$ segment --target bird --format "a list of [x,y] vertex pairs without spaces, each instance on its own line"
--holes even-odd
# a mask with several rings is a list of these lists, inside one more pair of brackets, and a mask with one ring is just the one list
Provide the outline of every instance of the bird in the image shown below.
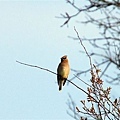
[[68,77],[70,70],[69,61],[68,63],[67,55],[63,55],[65,56],[61,57],[61,61],[58,66],[57,71],[57,80],[59,88],[59,91],[62,90],[62,86],[64,86]]

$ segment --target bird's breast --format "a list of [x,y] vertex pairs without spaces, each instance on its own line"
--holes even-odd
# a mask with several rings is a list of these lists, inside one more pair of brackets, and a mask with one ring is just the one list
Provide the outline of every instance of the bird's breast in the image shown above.
[[63,78],[67,78],[69,73],[69,69],[70,68],[63,66],[61,71],[61,75]]

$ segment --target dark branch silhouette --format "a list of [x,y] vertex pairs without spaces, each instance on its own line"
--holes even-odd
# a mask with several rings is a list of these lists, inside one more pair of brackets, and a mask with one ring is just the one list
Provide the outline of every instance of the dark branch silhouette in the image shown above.
[[23,65],[25,65],[31,67],[37,68],[42,70],[47,71],[56,75],[58,74],[48,69],[44,68],[38,66],[25,63],[18,61],[15,62],[22,64]]
[[92,72],[92,67],[93,69],[92,64],[91,58],[86,49],[82,42],[82,41],[78,33],[78,32],[74,26],[74,29],[77,35],[78,39],[79,39],[81,44],[85,51],[87,56],[88,56],[90,62],[91,70]]
[[[48,69],[34,65],[29,64],[18,61],[16,61],[17,63],[31,67],[37,68],[51,73],[56,75],[58,74]],[[85,93],[85,94],[89,95],[88,94],[85,90],[81,88],[71,81],[67,79],[68,83],[69,82],[74,86]],[[92,97],[92,96],[91,95],[91,97]],[[94,98],[93,97],[93,99],[94,99]]]

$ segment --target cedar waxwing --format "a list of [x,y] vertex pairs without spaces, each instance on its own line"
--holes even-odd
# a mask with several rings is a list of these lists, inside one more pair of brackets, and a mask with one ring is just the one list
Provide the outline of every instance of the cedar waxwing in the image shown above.
[[57,80],[59,88],[59,91],[62,90],[62,86],[64,86],[66,81],[67,80],[70,69],[69,64],[67,57],[67,55],[66,55],[62,57],[61,60],[61,61],[57,69]]

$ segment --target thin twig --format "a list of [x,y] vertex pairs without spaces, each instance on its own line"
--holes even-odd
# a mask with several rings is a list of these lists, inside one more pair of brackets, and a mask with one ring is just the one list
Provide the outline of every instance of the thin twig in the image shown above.
[[28,64],[18,61],[15,62],[22,64],[23,65],[24,65],[37,68],[41,69],[45,71],[47,71],[56,75],[58,74],[48,69],[44,68],[34,65]]
[[[22,64],[23,65],[24,65],[36,68],[38,68],[42,70],[47,71],[56,75],[58,74],[48,69],[44,68],[34,65],[28,64],[18,61],[15,62]],[[67,79],[68,83],[69,82],[77,88],[82,91],[88,95],[89,95],[86,91],[81,88],[74,83]],[[92,97],[92,96],[91,95],[91,97]],[[93,99],[94,99],[94,98],[93,97]],[[96,101],[96,100],[95,99],[95,101]]]
[[85,84],[90,87],[93,87],[91,86],[83,80],[78,77],[78,76],[74,74],[74,76],[84,83]]
[[89,58],[91,68],[91,72],[93,70],[92,65],[92,63],[91,58],[86,49],[84,45],[83,44],[78,32],[75,27],[74,25],[74,29],[76,33],[78,38],[80,41],[80,42],[86,53]]
[[100,76],[100,79],[102,77],[107,70],[109,66],[111,63],[112,62],[109,62],[104,70]]
[[[18,61],[15,62],[22,64],[23,65],[24,65],[37,68],[42,69],[42,70],[47,71],[56,75],[58,74],[48,69],[44,68],[34,65],[28,64]],[[86,91],[82,89],[78,86],[69,80],[67,78],[68,83],[69,82],[80,90],[87,94],[88,95],[89,95]]]

